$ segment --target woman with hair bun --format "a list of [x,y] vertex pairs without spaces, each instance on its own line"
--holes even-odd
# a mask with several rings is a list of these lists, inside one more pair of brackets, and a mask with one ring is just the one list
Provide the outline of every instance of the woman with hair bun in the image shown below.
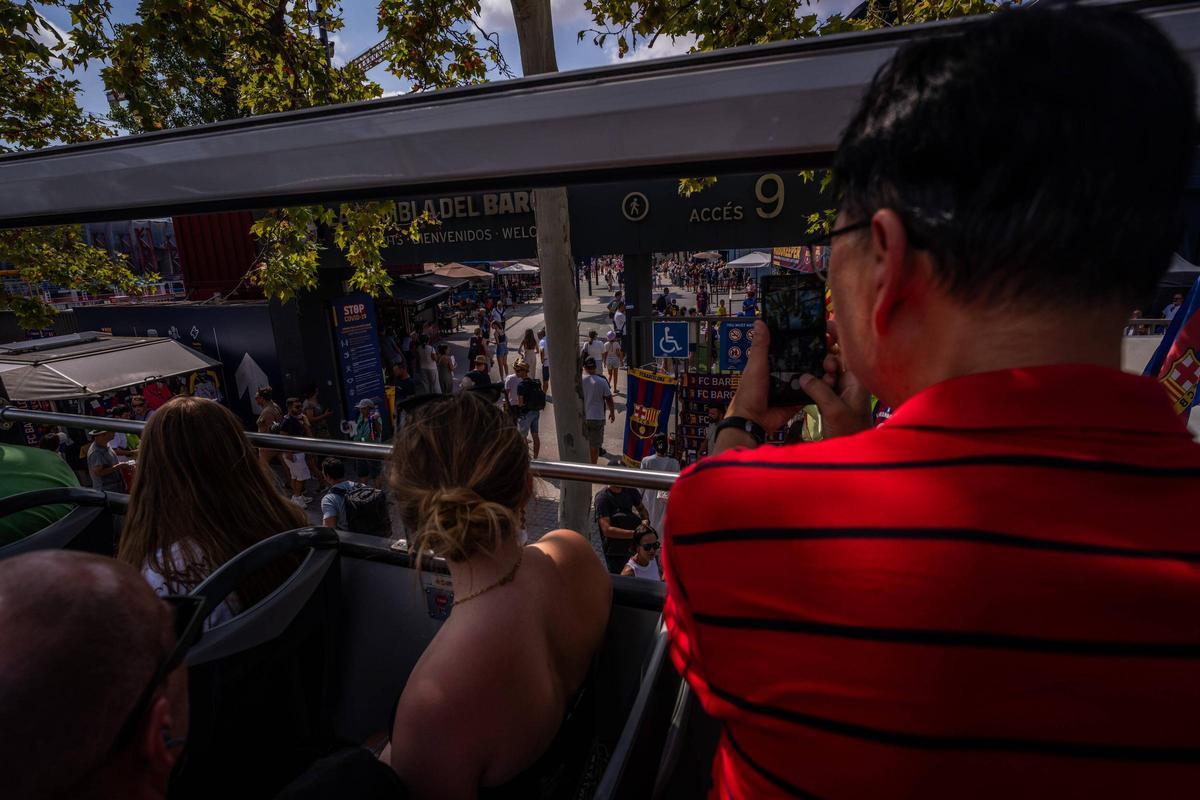
[[411,408],[406,426],[395,440],[389,479],[395,508],[408,533],[410,552],[422,554],[429,550],[447,561],[454,588],[452,612],[414,667],[396,709],[389,752],[384,754],[414,797],[473,797],[513,780],[535,762],[556,736],[570,699],[582,685],[606,627],[611,597],[610,579],[586,538],[572,531],[556,530],[527,546],[523,528],[524,510],[533,493],[528,449],[511,419],[478,392],[469,391]]

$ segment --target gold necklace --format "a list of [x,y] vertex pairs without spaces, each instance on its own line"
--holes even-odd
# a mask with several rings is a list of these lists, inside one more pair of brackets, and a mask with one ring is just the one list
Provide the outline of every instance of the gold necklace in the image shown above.
[[523,553],[523,546],[518,551],[517,559],[509,571],[495,582],[476,591],[459,598],[454,599],[453,604],[460,605],[481,595],[493,589],[507,584],[513,581],[522,561]]

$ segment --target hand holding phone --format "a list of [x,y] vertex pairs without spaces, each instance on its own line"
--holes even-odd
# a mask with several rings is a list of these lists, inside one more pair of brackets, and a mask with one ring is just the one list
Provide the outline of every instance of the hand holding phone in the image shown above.
[[768,405],[775,407],[791,407],[808,404],[813,401],[802,387],[803,375],[822,376],[827,352],[825,301],[825,284],[816,274],[792,273],[781,275],[765,276],[761,281],[762,315],[769,332],[768,359]]

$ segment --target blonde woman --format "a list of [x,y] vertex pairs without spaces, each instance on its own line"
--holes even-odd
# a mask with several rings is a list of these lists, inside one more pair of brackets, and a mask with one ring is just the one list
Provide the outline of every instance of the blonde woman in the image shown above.
[[568,701],[581,685],[606,628],[611,596],[610,580],[586,538],[573,531],[555,530],[531,545],[524,544],[523,515],[533,491],[528,449],[510,418],[480,391],[468,391],[409,409],[409,422],[396,439],[389,476],[396,510],[408,533],[412,552],[430,551],[447,561],[454,588],[453,610],[412,671],[396,709],[390,746],[384,753],[413,797],[474,797],[483,788],[506,785],[536,761],[554,738],[566,712]]

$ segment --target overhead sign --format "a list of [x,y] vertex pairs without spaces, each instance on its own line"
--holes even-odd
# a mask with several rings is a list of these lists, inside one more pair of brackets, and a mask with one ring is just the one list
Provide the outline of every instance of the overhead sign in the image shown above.
[[366,294],[352,294],[330,299],[334,307],[335,323],[334,327],[335,345],[341,367],[343,391],[346,403],[347,414],[352,414],[359,401],[369,399],[378,404],[384,396],[383,370],[375,317],[373,300]]
[[685,321],[654,321],[652,327],[652,333],[653,341],[652,354],[654,358],[687,358],[689,351],[689,323]]
[[748,351],[752,343],[754,321],[724,320],[719,323],[719,366],[722,371],[743,371],[746,367],[748,356]]
[[[643,253],[718,248],[729,249],[791,245],[806,233],[808,215],[826,209],[831,200],[821,195],[815,182],[805,182],[794,169],[720,176],[715,184],[688,197],[680,196],[678,179],[573,185],[568,188],[572,252],[576,258],[619,253]],[[385,265],[433,262],[524,259],[537,257],[534,191],[514,190],[400,198],[394,201],[397,220],[404,227],[426,215],[436,223],[421,225],[416,241],[403,234],[390,234],[382,250]],[[322,266],[348,266],[337,248],[323,250]]]

